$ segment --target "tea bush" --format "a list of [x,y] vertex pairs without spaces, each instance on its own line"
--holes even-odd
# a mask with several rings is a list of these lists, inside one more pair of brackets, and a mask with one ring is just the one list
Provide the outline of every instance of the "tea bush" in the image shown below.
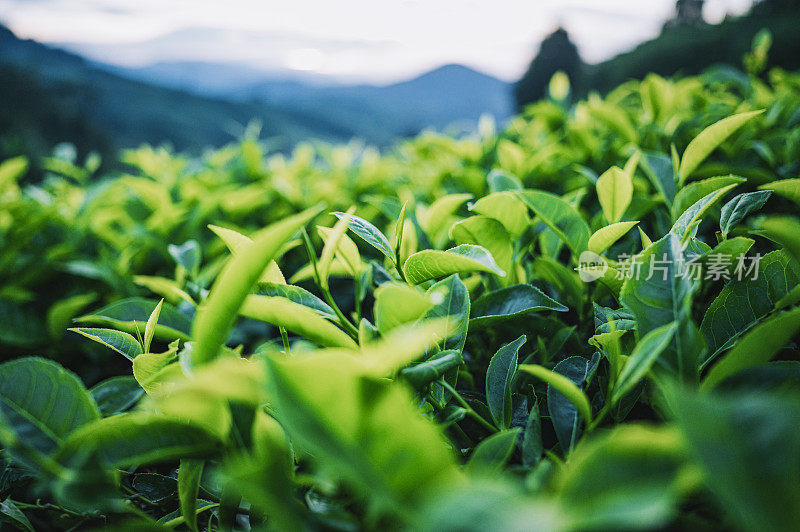
[[554,77],[548,99],[533,105],[501,131],[484,122],[478,134],[457,139],[427,132],[384,155],[360,145],[301,145],[290,154],[266,154],[253,135],[195,160],[150,146],[123,153],[127,172],[95,176],[99,161],[54,156],[43,163],[49,174],[39,183],[25,180],[26,160],[13,158],[0,165],[0,336],[5,361],[0,366],[0,440],[3,446],[0,516],[4,526],[25,530],[63,529],[490,530],[583,530],[689,528],[793,530],[800,521],[800,353],[795,342],[800,326],[800,75],[775,69],[766,78],[720,70],[673,81],[653,75],[571,104],[567,80]]

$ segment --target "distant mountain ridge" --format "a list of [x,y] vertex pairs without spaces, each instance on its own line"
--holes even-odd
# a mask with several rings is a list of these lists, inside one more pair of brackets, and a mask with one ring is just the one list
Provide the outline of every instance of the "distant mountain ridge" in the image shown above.
[[[288,148],[299,141],[315,139],[336,142],[357,138],[378,146],[388,146],[399,138],[413,135],[425,128],[443,129],[451,125],[473,127],[482,114],[489,113],[501,121],[511,115],[510,85],[461,65],[447,65],[407,81],[385,86],[358,85],[354,86],[331,85],[329,81],[310,76],[299,79],[290,79],[233,64],[165,63],[137,69],[124,68],[90,61],[78,55],[31,40],[21,39],[0,24],[0,69],[11,69],[37,85],[36,97],[47,102],[28,102],[33,109],[55,105],[67,124],[79,120],[87,123],[86,128],[116,147],[169,143],[179,150],[199,151],[208,146],[218,146],[232,140],[245,124],[255,119],[262,123],[262,136],[276,139],[278,147]],[[54,128],[38,113],[29,113],[27,118],[14,110],[14,102],[0,102],[0,116],[10,116],[8,122],[29,120],[21,127],[27,131],[48,131]],[[9,126],[0,121],[0,137],[7,135]],[[9,87],[2,94],[19,94],[19,87]],[[74,140],[60,137],[37,144]],[[17,79],[16,74],[6,79],[6,86]]]
[[345,85],[332,82],[326,78],[309,74],[299,78],[297,74],[281,72],[267,72],[235,64],[191,62],[166,62],[143,67],[129,68],[104,66],[129,77],[164,86],[209,96],[247,102],[259,101],[287,110],[326,118],[331,122],[360,133],[363,138],[381,144],[385,143],[387,134],[403,136],[428,128],[443,129],[449,126],[470,126],[475,124],[482,114],[488,114],[501,121],[512,115],[511,84],[462,65],[452,64],[437,68],[407,81],[386,85]]
[[[145,143],[157,144],[168,143],[182,150],[198,151],[208,146],[218,146],[234,139],[235,129],[255,119],[262,123],[264,136],[273,137],[286,146],[308,138],[336,141],[345,140],[358,133],[319,117],[279,108],[262,102],[231,102],[149,84],[110,72],[76,55],[32,41],[18,38],[8,29],[0,26],[0,67],[18,73],[36,85],[36,97],[47,101],[39,102],[42,107],[54,106],[64,110],[64,116],[73,116],[90,124],[90,128],[111,140],[115,147],[128,147]],[[0,115],[16,119],[18,102],[0,101]],[[30,124],[23,124],[23,129],[48,131],[50,123],[37,123],[45,119],[31,114]],[[2,94],[16,94],[19,99],[19,87],[9,86],[10,81],[0,80]],[[9,134],[7,125],[0,123],[0,136]],[[36,102],[24,102],[31,108],[36,108]],[[69,137],[57,141],[73,141]]]

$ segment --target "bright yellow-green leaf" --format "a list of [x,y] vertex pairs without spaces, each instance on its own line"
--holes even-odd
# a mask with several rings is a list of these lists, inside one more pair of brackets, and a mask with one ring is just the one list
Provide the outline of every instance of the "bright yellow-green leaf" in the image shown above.
[[379,331],[384,334],[398,326],[410,322],[414,322],[435,305],[428,295],[416,288],[403,283],[386,282],[375,290],[375,301],[374,312],[376,325]]
[[632,221],[630,222],[618,222],[602,228],[595,232],[590,238],[588,244],[588,249],[594,253],[601,254],[606,250],[635,226],[640,222]]
[[[330,266],[334,257],[338,250],[341,241],[347,231],[351,216],[355,208],[351,208],[342,218],[338,220],[328,235],[317,265],[317,268],[322,286],[327,288]],[[343,257],[343,262],[347,263],[348,260],[352,260],[352,257]],[[355,267],[351,263],[350,268]],[[351,240],[351,244],[354,246]]]
[[589,423],[592,419],[591,408],[589,401],[583,391],[567,378],[559,374],[537,365],[525,364],[519,366],[519,370],[530,374],[542,380],[551,386],[563,395],[575,406],[585,423]]
[[[360,255],[356,245],[346,234],[342,234],[335,252],[335,256],[339,257],[343,263],[347,266],[352,275],[356,275],[361,272],[362,266]],[[324,242],[327,243],[333,229],[318,226],[317,230]]]
[[734,115],[721,120],[709,126],[690,142],[685,151],[681,160],[678,175],[679,184],[683,184],[703,161],[721,144],[748,121],[764,111],[758,110]]
[[596,186],[598,198],[606,218],[609,222],[614,223],[620,220],[629,206],[632,199],[633,189],[633,184],[630,175],[621,169],[615,166],[603,173],[598,180]]
[[151,343],[155,333],[155,329],[160,313],[162,305],[164,300],[162,298],[156,306],[146,323],[143,342],[144,352],[149,354]]
[[221,272],[213,286],[206,300],[198,307],[192,327],[192,334],[194,341],[192,357],[197,364],[206,362],[216,357],[220,348],[223,344],[244,300],[269,262],[285,242],[289,239],[306,223],[322,210],[318,207],[314,207],[276,223],[258,232],[253,239],[253,243],[242,252],[234,255]]
[[294,333],[307,338],[322,346],[337,347],[356,347],[355,342],[345,333],[340,329],[311,309],[282,297],[273,297],[253,295],[248,295],[242,305],[239,311],[241,315],[283,327]]
[[424,250],[411,255],[406,261],[403,268],[406,279],[413,284],[419,284],[427,280],[447,276],[454,273],[483,272],[493,273],[502,277],[506,274],[496,263],[488,250],[479,246],[464,244],[445,251],[431,250]]
[[516,238],[520,236],[530,225],[530,217],[528,213],[528,209],[522,201],[511,192],[495,192],[479,199],[471,206],[470,210],[477,213],[493,218],[499,221],[512,236]]
[[795,178],[791,179],[785,179],[779,180],[760,186],[759,189],[764,190],[771,190],[782,196],[783,196],[791,200],[800,205],[800,178]]
[[177,282],[163,277],[138,275],[133,277],[134,283],[147,288],[151,291],[161,296],[171,303],[175,304],[181,300],[185,301],[195,306],[195,303],[191,296],[181,289]]

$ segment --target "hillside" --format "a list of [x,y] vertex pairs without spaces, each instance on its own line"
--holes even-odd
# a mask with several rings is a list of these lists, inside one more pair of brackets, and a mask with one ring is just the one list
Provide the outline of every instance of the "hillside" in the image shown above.
[[721,24],[698,27],[686,26],[667,29],[657,38],[641,44],[633,50],[596,65],[586,65],[582,83],[584,91],[595,90],[605,92],[630,79],[641,79],[648,73],[653,72],[664,76],[696,74],[714,64],[725,64],[740,67],[743,55],[749,50],[753,38],[760,29],[765,28],[771,32],[773,41],[769,54],[769,64],[791,70],[800,68],[800,40],[797,29],[800,25],[800,11],[788,11],[780,15],[762,16],[755,15],[725,20]]
[[[263,123],[263,136],[275,137],[278,145],[288,146],[302,139],[346,140],[357,133],[332,122],[294,110],[280,108],[261,102],[231,102],[158,86],[126,78],[100,69],[78,56],[28,40],[19,39],[8,29],[0,27],[0,67],[14,73],[14,80],[22,76],[35,90],[20,90],[9,78],[3,80],[0,116],[12,117],[16,122],[28,120],[23,126],[29,130],[52,130],[50,122],[35,113],[20,117],[20,109],[54,108],[57,114],[78,119],[89,129],[112,142],[115,147],[135,146],[145,142],[153,144],[169,143],[177,149],[197,151],[207,146],[218,146],[233,139],[243,126],[255,118]],[[19,132],[8,119],[0,124],[4,138]]]
[[320,117],[354,132],[359,136],[377,144],[386,144],[398,136],[406,136],[427,128],[444,129],[449,126],[472,125],[484,114],[490,114],[500,121],[507,119],[512,113],[510,86],[505,82],[462,65],[445,65],[409,80],[387,85],[341,85],[319,76],[263,72],[245,66],[219,63],[187,62],[165,62],[137,68],[109,67],[127,76],[151,83],[211,96],[239,101],[262,101],[285,110]]

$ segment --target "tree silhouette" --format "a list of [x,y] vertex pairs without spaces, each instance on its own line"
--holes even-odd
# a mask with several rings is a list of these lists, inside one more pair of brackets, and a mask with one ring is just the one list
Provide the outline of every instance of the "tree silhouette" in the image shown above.
[[517,105],[519,109],[545,96],[548,84],[553,74],[560,70],[565,72],[574,83],[579,75],[583,64],[576,47],[570,40],[566,30],[559,28],[543,40],[538,53],[532,61],[528,69],[521,79],[516,83],[514,91]]

